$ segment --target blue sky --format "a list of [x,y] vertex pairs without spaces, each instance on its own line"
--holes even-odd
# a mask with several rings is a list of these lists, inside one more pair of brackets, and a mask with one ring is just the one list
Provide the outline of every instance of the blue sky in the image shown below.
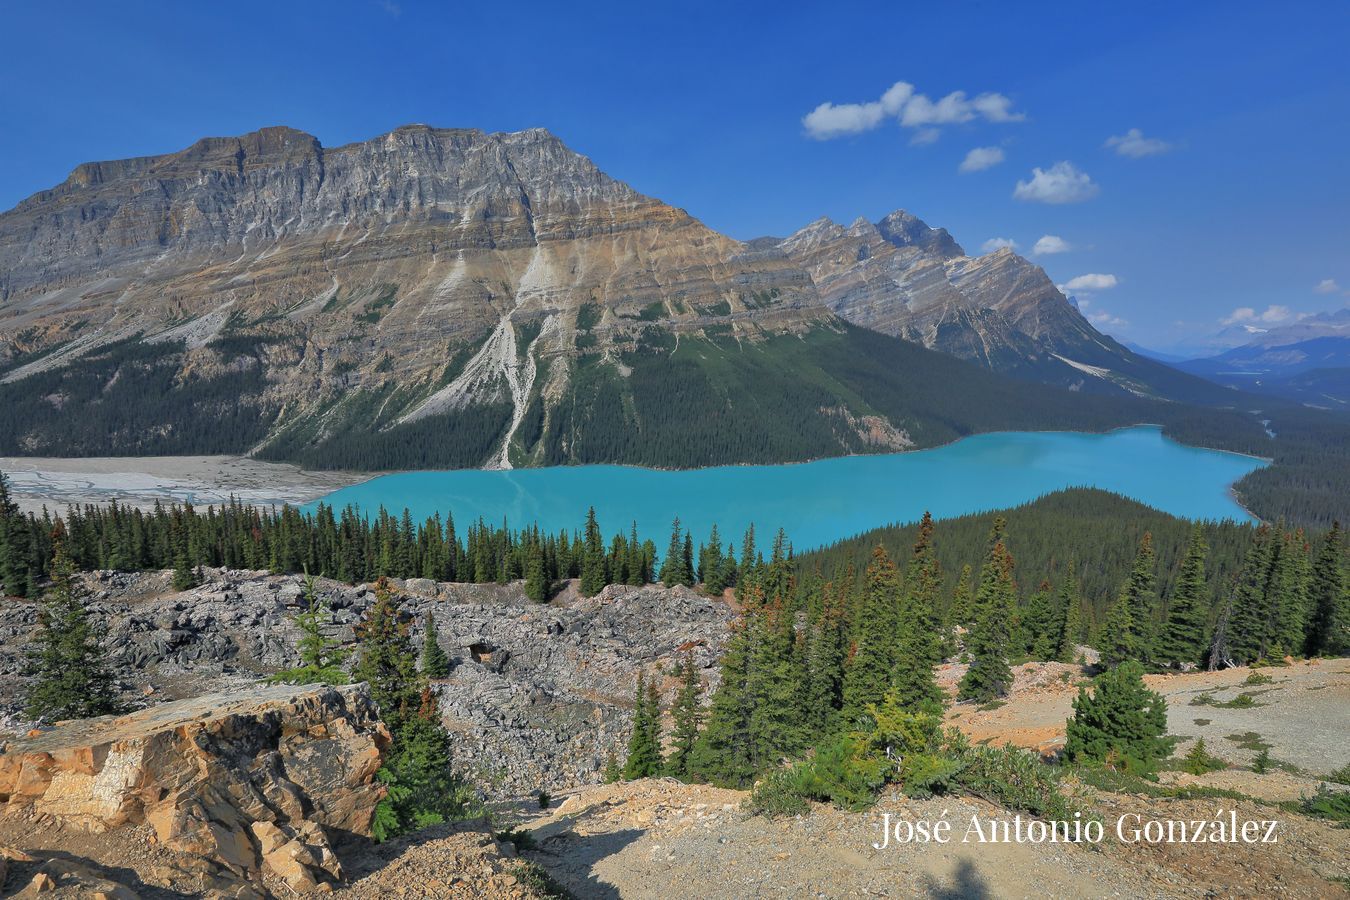
[[409,122],[500,130],[546,126],[612,174],[738,238],[787,233],[824,214],[843,222],[903,207],[951,231],[971,253],[993,238],[1011,239],[1028,256],[1043,235],[1061,237],[1069,251],[1033,256],[1059,284],[1089,285],[1075,291],[1100,328],[1162,350],[1197,341],[1227,320],[1274,323],[1350,301],[1350,2],[1112,4],[1069,3],[682,4],[424,3],[413,0],[330,0],[324,3],[49,3],[5,4],[0,23],[0,209],[61,180],[79,162],[172,151],[199,138],[283,123],[312,132],[329,146],[370,137]]

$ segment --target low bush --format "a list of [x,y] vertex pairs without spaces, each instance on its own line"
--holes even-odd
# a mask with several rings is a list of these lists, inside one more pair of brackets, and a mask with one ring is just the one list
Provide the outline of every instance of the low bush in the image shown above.
[[1192,747],[1185,757],[1182,763],[1182,770],[1196,776],[1226,768],[1227,764],[1224,760],[1209,753],[1206,748],[1204,739],[1200,738]]

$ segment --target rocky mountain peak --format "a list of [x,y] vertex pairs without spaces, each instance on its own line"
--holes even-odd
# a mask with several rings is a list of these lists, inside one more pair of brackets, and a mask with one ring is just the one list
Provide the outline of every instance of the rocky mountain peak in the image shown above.
[[933,229],[927,223],[903,209],[898,209],[885,217],[877,223],[877,230],[887,241],[898,246],[917,246],[936,253],[945,259],[967,255],[961,247],[944,228]]

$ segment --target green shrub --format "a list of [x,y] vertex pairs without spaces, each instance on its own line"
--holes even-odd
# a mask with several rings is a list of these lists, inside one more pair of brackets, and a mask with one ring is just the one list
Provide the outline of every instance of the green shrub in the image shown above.
[[1269,747],[1263,747],[1253,761],[1252,766],[1252,770],[1258,774],[1264,774],[1269,771],[1272,763],[1269,751]]
[[1183,760],[1182,767],[1183,771],[1198,776],[1227,767],[1227,762],[1209,753],[1206,749],[1204,739],[1200,738],[1192,747]]
[[1319,785],[1317,792],[1310,797],[1304,798],[1299,804],[1299,810],[1307,815],[1332,821],[1343,827],[1350,828],[1350,792],[1329,790],[1325,785]]
[[1142,679],[1143,669],[1139,663],[1129,659],[1095,678],[1092,694],[1083,688],[1073,703],[1074,717],[1068,721],[1065,757],[1070,761],[1106,764],[1114,768],[1122,767],[1146,771],[1170,752],[1171,742],[1164,738],[1167,724],[1166,704],[1161,695],[1146,688]]
[[1270,684],[1275,681],[1272,677],[1261,672],[1252,670],[1243,683],[1250,686]]
[[1327,776],[1327,780],[1344,785],[1350,785],[1350,763]]
[[541,896],[558,900],[570,900],[574,896],[562,885],[554,879],[550,873],[537,863],[527,860],[519,860],[514,867],[512,874],[525,886],[532,889]]
[[1001,747],[982,746],[970,748],[963,753],[965,764],[956,776],[957,782],[967,791],[1005,808],[1027,812],[1038,817],[1057,820],[1072,819],[1075,813],[1082,813],[1085,819],[1090,817],[1082,805],[1062,792],[1057,771],[1032,754],[1008,744]]
[[773,771],[755,785],[750,795],[744,803],[743,808],[752,815],[760,815],[771,818],[800,815],[809,812],[809,803],[803,789],[801,770],[795,767]]

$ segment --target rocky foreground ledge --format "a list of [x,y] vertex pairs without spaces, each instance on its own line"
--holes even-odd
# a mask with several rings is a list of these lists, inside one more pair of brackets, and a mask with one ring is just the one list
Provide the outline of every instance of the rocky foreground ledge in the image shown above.
[[0,810],[8,820],[27,819],[95,833],[149,825],[159,846],[177,853],[170,867],[196,888],[234,897],[261,894],[265,874],[300,892],[343,877],[333,844],[347,837],[368,835],[373,811],[385,789],[374,779],[390,739],[362,684],[343,688],[282,686],[258,687],[245,696],[219,694],[163,704],[130,715],[69,722],[11,742],[0,756]]

